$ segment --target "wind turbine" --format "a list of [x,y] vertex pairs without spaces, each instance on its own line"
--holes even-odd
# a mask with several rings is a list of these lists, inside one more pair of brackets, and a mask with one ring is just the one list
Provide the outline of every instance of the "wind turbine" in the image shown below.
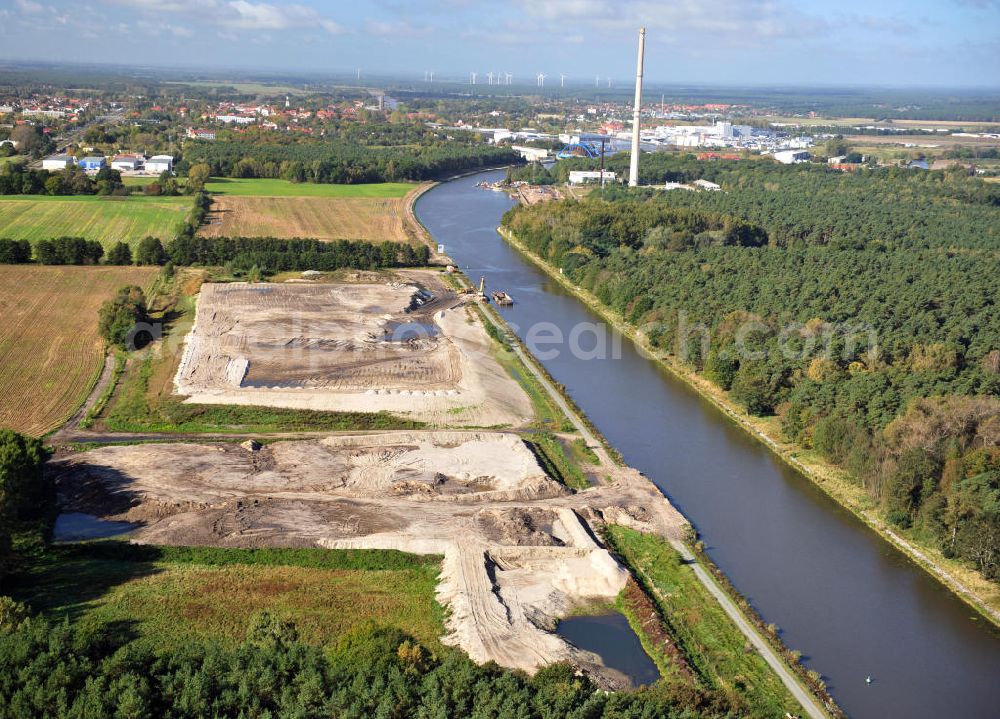
[[477,75],[478,74],[474,71],[470,73],[470,84],[472,85],[476,85]]
[[565,73],[560,73],[560,87],[563,88],[565,87],[565,80],[567,76]]
[[537,85],[539,87],[544,87],[545,75],[544,73],[538,73],[536,77]]

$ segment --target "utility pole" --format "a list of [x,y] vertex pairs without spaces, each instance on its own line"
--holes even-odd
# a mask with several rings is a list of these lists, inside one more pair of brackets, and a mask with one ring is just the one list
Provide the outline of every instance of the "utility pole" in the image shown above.
[[644,53],[645,27],[639,29],[639,37],[634,105],[633,122],[633,130],[630,165],[629,187],[638,187],[640,140],[640,116],[642,92]]

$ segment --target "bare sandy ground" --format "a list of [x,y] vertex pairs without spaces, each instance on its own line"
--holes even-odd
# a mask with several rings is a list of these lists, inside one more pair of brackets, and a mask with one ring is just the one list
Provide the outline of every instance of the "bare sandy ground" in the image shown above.
[[176,391],[194,403],[247,404],[333,411],[386,411],[419,420],[455,426],[520,426],[532,417],[530,399],[490,355],[490,341],[477,320],[463,305],[464,300],[446,288],[433,271],[409,271],[395,281],[376,283],[203,284],[198,301],[195,324],[187,337],[175,380]]
[[554,661],[567,660],[591,672],[608,687],[626,686],[628,679],[602,666],[597,656],[571,646],[551,631],[558,619],[582,602],[613,600],[629,576],[595,538],[593,527],[610,520],[670,537],[680,537],[687,524],[651,483],[633,470],[619,470],[607,485],[575,493],[546,477],[530,451],[515,434],[490,432],[398,432],[279,442],[257,449],[229,444],[153,444],[104,447],[59,458],[52,463],[62,509],[142,523],[134,538],[139,542],[243,547],[264,546],[321,546],[331,548],[394,548],[409,552],[440,554],[445,557],[438,591],[440,601],[450,609],[445,641],[461,647],[473,658],[531,671]]

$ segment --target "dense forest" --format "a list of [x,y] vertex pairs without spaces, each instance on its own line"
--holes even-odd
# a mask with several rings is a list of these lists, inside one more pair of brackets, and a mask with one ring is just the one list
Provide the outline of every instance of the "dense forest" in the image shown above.
[[[661,153],[643,156],[639,181],[645,185],[706,179],[722,186],[723,192],[687,192],[679,189],[662,193],[662,202],[673,207],[688,207],[734,215],[767,227],[771,244],[786,246],[804,244],[930,248],[997,249],[1000,245],[1000,227],[996,221],[1000,200],[1000,186],[969,176],[966,168],[931,172],[901,168],[866,169],[846,174],[821,165],[782,165],[766,160],[717,161],[701,162],[691,155],[680,156]],[[553,170],[563,182],[571,169],[594,166],[596,162],[575,160],[557,163]],[[607,168],[627,176],[629,154],[621,153],[607,159]]]
[[722,192],[605,190],[584,201],[514,208],[503,221],[527,247],[561,268],[568,277],[646,333],[653,345],[689,363],[754,415],[777,415],[785,438],[811,448],[848,471],[864,487],[891,523],[1000,581],[1000,312],[1000,210],[995,189],[958,173],[885,170],[846,175],[818,167],[784,167],[761,162],[695,163],[692,159],[658,157],[643,171],[682,181],[702,176],[722,184]]
[[277,142],[275,138],[257,142],[251,140],[193,143],[185,149],[185,161],[192,163],[207,163],[213,176],[248,178],[278,178],[299,182],[346,184],[437,179],[452,173],[521,162],[520,157],[510,149],[473,143],[462,143],[442,141],[434,144],[363,144],[339,137],[298,139],[294,142]]
[[207,641],[175,652],[156,653],[123,639],[121,632],[82,632],[66,624],[51,625],[41,618],[25,618],[23,609],[0,596],[0,719],[34,719],[38,717],[117,717],[123,719],[144,719],[148,717],[270,717],[419,718],[474,717],[478,719],[621,719],[723,717],[747,716],[746,712],[732,711],[719,697],[659,685],[635,692],[604,693],[566,664],[552,665],[531,677],[492,665],[478,666],[459,651],[451,650],[439,658],[397,630],[377,629],[346,637],[331,651],[299,642],[294,625],[261,615],[248,627],[246,643],[232,650]]

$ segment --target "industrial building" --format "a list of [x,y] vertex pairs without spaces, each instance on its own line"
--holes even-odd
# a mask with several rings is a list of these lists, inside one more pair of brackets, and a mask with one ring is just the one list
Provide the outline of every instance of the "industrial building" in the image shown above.
[[802,150],[784,150],[786,151],[775,152],[773,155],[774,159],[783,164],[794,164],[808,161],[811,157],[811,155],[808,151]]
[[616,181],[616,173],[607,171],[603,172],[599,171],[570,171],[568,179],[570,184],[584,184],[590,182],[601,182],[602,178],[604,182],[611,182]]
[[107,163],[106,158],[102,156],[89,156],[82,159],[77,164],[85,170],[98,171],[105,167]]
[[511,149],[520,154],[522,158],[530,162],[539,161],[543,161],[549,159],[549,152],[547,149],[534,147],[513,145],[512,144]]
[[144,155],[132,154],[121,154],[113,158],[110,165],[112,169],[120,171],[129,171],[133,172],[142,168],[145,161]]
[[148,173],[159,174],[165,171],[169,172],[173,172],[173,157],[168,155],[157,155],[148,159],[145,163],[145,168]]
[[75,158],[70,155],[63,154],[59,155],[54,155],[44,158],[42,162],[42,169],[52,171],[56,171],[65,169],[69,166],[75,164]]

